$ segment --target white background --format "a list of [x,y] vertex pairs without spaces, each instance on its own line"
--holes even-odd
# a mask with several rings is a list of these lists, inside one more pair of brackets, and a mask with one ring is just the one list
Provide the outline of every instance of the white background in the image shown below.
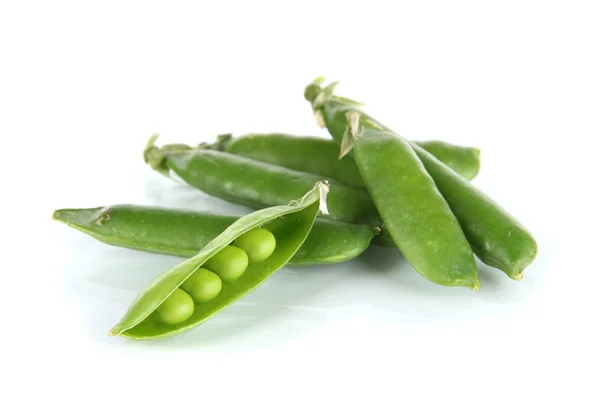
[[[481,403],[529,403],[550,399],[579,404],[598,403],[598,213],[597,139],[600,134],[600,13],[596,1],[390,2],[204,2],[47,2],[7,1],[0,4],[0,133],[2,137],[2,310],[0,360],[3,376],[0,403],[56,400],[62,403]],[[152,132],[161,132],[160,142],[196,142],[212,140],[216,134],[277,131],[328,136],[316,127],[303,93],[304,86],[319,74],[341,82],[337,93],[366,102],[368,111],[409,139],[438,139],[482,149],[482,170],[473,182],[523,222],[539,240],[539,255],[520,283],[509,280],[502,272],[481,265],[481,291],[440,287],[424,281],[394,250],[374,249],[350,263],[304,269],[283,268],[261,288],[198,329],[174,339],[141,343],[106,336],[139,291],[155,276],[180,260],[110,247],[51,220],[53,209],[91,207],[121,203],[152,204],[242,213],[248,211],[166,180],[143,164],[141,151]]]

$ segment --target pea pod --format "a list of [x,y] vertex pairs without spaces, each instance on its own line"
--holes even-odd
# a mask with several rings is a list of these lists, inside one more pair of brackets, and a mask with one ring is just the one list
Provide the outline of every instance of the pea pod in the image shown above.
[[[160,207],[126,204],[82,209],[57,209],[52,218],[107,244],[136,250],[188,258],[193,256],[239,218],[238,216]],[[311,231],[306,240],[290,260],[289,265],[303,265],[333,263],[347,261],[361,254],[369,245],[373,237],[378,233],[378,229],[362,225],[357,225],[334,221],[324,216],[316,220]],[[275,222],[263,225],[264,229],[274,232]]]
[[537,253],[537,242],[525,226],[492,199],[468,182],[454,173],[432,155],[417,145],[412,146],[430,174],[435,179],[439,189],[452,208],[455,215],[459,221],[475,253],[481,261],[493,267],[501,270],[514,280],[521,280],[525,269],[535,260]]
[[[287,134],[277,133],[256,134],[252,133],[236,137],[229,134],[220,135],[215,144],[204,144],[200,147],[215,149],[256,160],[281,166],[291,169],[315,174],[340,181],[350,185],[365,187],[358,169],[350,155],[338,160],[339,146],[335,141],[312,136],[295,136]],[[478,174],[480,167],[480,150],[473,147],[464,147],[440,141],[421,141],[416,143],[426,150],[467,180],[471,180]]]
[[[218,312],[255,289],[289,261],[303,244],[310,232],[318,212],[327,213],[326,198],[328,187],[326,183],[318,182],[312,189],[298,199],[284,205],[269,207],[249,214],[238,219],[192,257],[156,277],[135,299],[123,317],[110,331],[110,335],[134,339],[154,339],[175,335],[189,330],[208,320]],[[199,302],[192,299],[194,304],[190,311],[190,294],[180,287],[201,268],[213,261],[219,256],[219,262],[225,262],[226,258],[222,257],[224,251],[231,248],[237,238],[249,231],[270,224],[276,242],[276,247],[271,256],[261,262],[250,262],[241,276],[232,281],[222,280],[222,286],[215,298],[207,302]],[[207,269],[218,274],[224,269]],[[217,289],[212,283],[207,290],[213,291]]]
[[[413,142],[409,142],[431,176],[458,220],[474,252],[484,263],[501,270],[514,280],[522,279],[524,270],[532,263],[537,255],[537,242],[527,229],[515,218],[490,197],[458,175],[428,152]],[[336,142],[340,144],[340,154],[342,155],[349,150],[354,142],[355,131],[349,131],[350,127],[348,119],[356,112],[360,114],[360,120],[384,131],[391,130],[361,110],[361,104],[349,99],[333,95],[335,82],[321,89],[323,79],[319,78],[305,88],[305,98],[312,103],[314,113],[318,123],[325,126]]]
[[[465,286],[478,291],[480,284],[473,252],[456,218],[422,163],[408,142],[398,135],[374,123],[361,115],[359,111],[353,111],[343,116],[346,124],[335,121],[337,128],[344,128],[341,139],[336,139],[340,144],[339,158],[343,158],[346,154],[351,154],[359,170],[361,176],[383,220],[385,227],[404,256],[422,276],[435,283],[447,286]],[[310,95],[314,110],[320,113],[320,108],[332,97],[335,84],[320,90],[320,83],[316,83],[320,91]],[[305,91],[305,95],[315,89],[314,85]],[[354,107],[355,102],[346,101]]]
[[[171,171],[189,185],[215,197],[255,209],[284,204],[308,189],[323,177],[286,168],[210,149],[194,149],[190,147],[166,145],[160,149],[154,145],[156,134],[149,141],[144,153],[145,160],[152,168],[168,176]],[[381,219],[367,191],[361,188],[352,187],[332,179],[328,179],[330,186],[328,197],[329,218],[355,224],[381,225]]]
[[480,284],[473,252],[457,220],[418,157],[407,142],[392,132],[372,127],[357,116],[358,124],[352,126],[356,131],[356,138],[352,147],[353,155],[363,179],[383,219],[386,228],[402,253],[418,272],[430,281],[447,286],[465,286],[477,291]]

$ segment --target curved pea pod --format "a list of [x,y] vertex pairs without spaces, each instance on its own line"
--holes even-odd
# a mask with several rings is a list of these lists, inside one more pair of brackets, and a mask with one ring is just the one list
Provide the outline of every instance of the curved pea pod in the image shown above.
[[[307,238],[319,211],[327,213],[326,198],[328,188],[327,184],[319,181],[309,192],[286,205],[275,206],[256,211],[238,219],[192,257],[156,277],[135,299],[123,317],[108,334],[133,339],[154,339],[175,335],[189,330],[200,325],[222,310],[258,287],[280,268],[287,264]],[[219,257],[219,262],[223,259],[222,252],[233,248],[232,243],[240,236],[251,230],[269,224],[277,242],[275,250],[268,259],[258,262],[251,262],[241,276],[233,281],[222,281],[222,288],[217,296],[208,302],[194,303],[193,312],[185,320],[177,319],[178,322],[166,323],[157,316],[157,309],[165,303],[169,303],[169,310],[172,306],[173,295],[181,295],[181,285],[199,269]],[[184,294],[181,306],[189,306],[189,301]]]
[[430,176],[409,143],[390,131],[372,127],[359,121],[356,125],[352,148],[353,156],[368,189],[382,217],[386,228],[402,253],[418,272],[430,281],[447,286],[465,286],[477,291],[480,284],[473,252],[456,218]]
[[[159,149],[154,145],[157,135],[154,135],[149,141],[144,153],[145,161],[154,169],[167,176],[172,172],[189,185],[207,194],[255,209],[284,204],[300,195],[323,177],[278,166],[215,150],[174,147],[166,145]],[[350,186],[332,179],[327,179],[330,185],[328,200],[329,218],[355,224],[381,225],[381,219],[367,191],[361,188]]]
[[[240,218],[239,216],[218,214],[214,213],[161,207],[126,204],[90,208],[58,209],[53,214],[53,218],[100,241],[110,245],[148,252],[187,258],[192,257],[227,228]],[[335,263],[351,260],[366,250],[374,236],[379,232],[377,228],[340,222],[321,217],[316,220],[306,240],[290,260],[289,265],[302,265]],[[262,226],[273,233],[277,222],[271,222]]]
[[[312,136],[297,136],[280,133],[268,133],[260,134],[252,133],[234,137],[229,134],[220,135],[214,144],[204,144],[200,147],[219,150],[259,161],[278,165],[294,170],[311,173],[337,180],[350,185],[364,187],[358,168],[349,155],[338,160],[339,146],[335,141]],[[465,147],[435,140],[437,141],[414,141],[419,145],[467,180],[472,180],[478,173],[480,169],[480,149],[473,147]]]
[[528,230],[514,217],[488,196],[448,168],[428,152],[413,143],[413,147],[428,171],[435,180],[439,190],[451,207],[474,251],[481,261],[488,265],[501,270],[514,280],[521,280],[525,269],[534,261],[537,255],[537,242]]
[[[447,166],[414,142],[408,142],[417,154],[455,215],[474,252],[484,263],[501,270],[514,280],[522,279],[524,270],[534,261],[537,254],[537,242],[527,229],[515,218],[507,212],[495,201],[476,187],[458,176]],[[347,117],[356,112],[360,113],[361,120],[374,127],[389,130],[389,129],[369,115],[361,111],[361,104],[333,94],[335,82],[321,89],[322,77],[307,86],[304,97],[311,102],[315,116],[319,125],[326,126],[331,136],[340,146],[340,155],[344,155],[352,147],[353,137]]]

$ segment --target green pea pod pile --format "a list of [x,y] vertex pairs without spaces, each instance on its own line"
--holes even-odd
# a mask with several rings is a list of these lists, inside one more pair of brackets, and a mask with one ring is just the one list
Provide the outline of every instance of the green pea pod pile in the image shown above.
[[[119,336],[134,339],[150,339],[175,335],[195,327],[209,319],[218,312],[255,289],[290,260],[308,237],[319,210],[326,213],[328,209],[324,203],[328,189],[325,183],[319,182],[305,195],[287,205],[269,207],[252,213],[238,219],[193,256],[182,263],[162,273],[143,290],[133,302],[124,316],[110,331],[110,335]],[[276,241],[276,247],[268,257],[262,261],[249,263],[242,274],[233,278],[228,270],[227,277],[220,276],[222,285],[218,294],[205,302],[190,302],[189,293],[181,289],[182,285],[200,269],[245,234],[269,223],[272,224],[273,235]],[[170,304],[163,315],[160,310],[165,303]]]
[[[110,206],[81,209],[59,209],[54,212],[53,218],[98,240],[110,245],[148,252],[188,258],[193,256],[228,227],[241,217],[237,216],[163,207],[123,204]],[[316,220],[310,233],[305,241],[290,260],[288,265],[311,265],[344,262],[352,259],[365,251],[379,230],[365,225],[358,225],[341,222],[322,217]],[[262,225],[272,232],[277,221]]]
[[53,212],[53,219],[109,245],[135,250],[184,258],[183,262],[157,276],[135,299],[109,334],[135,340],[157,339],[177,335],[201,325],[222,310],[251,292],[284,266],[304,266],[346,262],[359,256],[372,244],[397,248],[420,275],[437,285],[466,287],[477,292],[481,285],[474,256],[518,281],[537,255],[537,242],[523,225],[469,181],[480,172],[480,152],[478,148],[455,145],[441,140],[425,141],[408,140],[364,112],[361,103],[334,94],[336,82],[323,87],[324,79],[320,77],[305,88],[304,98],[309,101],[318,124],[327,129],[332,139],[277,133],[248,133],[242,136],[220,135],[214,143],[204,142],[194,146],[178,143],[156,146],[157,134],[151,136],[144,149],[143,160],[159,173],[214,197],[251,208],[253,212],[244,216],[134,204],[58,209]]
[[[396,222],[399,214],[389,213],[398,207],[393,204],[390,208],[389,190],[381,190],[381,178],[377,178],[377,163],[372,159],[387,158],[386,164],[395,165],[397,160],[405,158],[413,163],[421,173],[424,167],[452,211],[472,249],[483,262],[504,272],[510,277],[516,280],[522,279],[525,268],[531,264],[537,255],[537,242],[524,226],[489,197],[456,173],[430,153],[414,142],[407,141],[361,110],[361,104],[349,99],[332,94],[337,82],[322,88],[323,78],[319,78],[308,85],[305,90],[305,98],[311,102],[315,116],[319,124],[326,127],[334,140],[340,145],[340,158],[350,153],[359,168],[361,174],[378,208],[383,209],[384,223],[392,236],[402,234],[404,224]],[[425,221],[425,226],[430,226],[431,213],[429,207],[416,218],[412,217],[410,221]],[[432,238],[428,243],[436,245],[438,249],[447,249],[450,243],[451,233],[443,236],[439,246]],[[396,152],[377,151],[385,145],[397,147]],[[404,168],[396,167],[392,170],[403,172],[407,176],[412,176],[412,172],[407,172]],[[415,156],[419,158],[421,165],[417,163]],[[389,229],[392,223],[394,229]]]
[[[332,186],[328,202],[330,218],[350,223],[366,224],[379,229],[383,228],[383,223],[367,191],[355,186],[363,183],[352,160],[346,159],[339,166],[336,143],[316,138],[285,135],[256,135],[231,142],[230,136],[221,136],[216,144],[203,144],[195,148],[182,144],[168,144],[159,149],[155,144],[158,135],[154,134],[148,142],[144,154],[145,161],[153,168],[168,177],[172,172],[189,185],[210,195],[255,209],[283,203],[319,179],[327,179]],[[474,176],[479,170],[479,151],[475,148],[467,148],[436,141],[425,144],[466,176]],[[397,246],[384,228],[373,240],[375,244],[390,247]]]

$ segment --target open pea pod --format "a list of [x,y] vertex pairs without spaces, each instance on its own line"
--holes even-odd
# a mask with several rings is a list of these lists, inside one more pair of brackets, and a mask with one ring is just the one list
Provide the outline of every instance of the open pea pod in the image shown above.
[[[119,323],[112,328],[108,335],[136,339],[154,339],[175,335],[189,330],[206,321],[218,312],[255,289],[280,268],[287,264],[307,238],[319,211],[327,213],[326,198],[329,187],[326,182],[317,182],[314,187],[297,201],[292,201],[287,205],[274,206],[257,211],[242,217],[232,224],[191,258],[159,275],[143,290],[133,302]],[[268,224],[276,242],[274,249],[266,259],[254,262],[250,261],[242,274],[233,278],[217,272],[222,280],[219,284],[220,290],[216,296],[206,302],[197,302],[194,298],[192,314],[184,314],[182,322],[170,322],[186,311],[185,305],[172,304],[173,300],[188,303],[190,297],[180,287],[198,271],[207,272],[203,267],[207,266],[227,249],[231,249],[239,241],[245,241],[240,246],[248,245],[248,240],[240,237],[261,227]],[[174,315],[166,322],[161,312],[166,304]],[[207,289],[214,287],[214,273],[208,272],[213,275]],[[220,262],[227,263],[228,258],[219,257]]]

